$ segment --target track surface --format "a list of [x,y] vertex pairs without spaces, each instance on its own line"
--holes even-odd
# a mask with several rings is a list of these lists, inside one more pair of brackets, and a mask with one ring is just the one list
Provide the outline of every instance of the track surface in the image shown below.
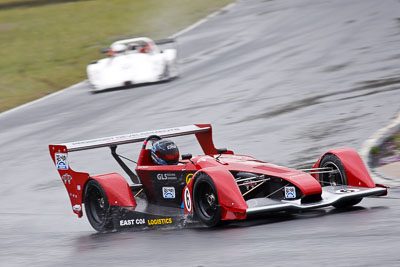
[[[215,229],[175,229],[155,231],[96,234],[85,219],[78,219],[72,214],[67,195],[51,161],[47,149],[48,144],[198,123],[213,123],[216,146],[229,148],[240,154],[248,154],[272,163],[294,167],[310,166],[322,152],[332,147],[349,146],[359,149],[364,141],[398,112],[400,100],[400,1],[389,0],[327,1],[272,1],[251,0],[242,1],[179,37],[182,78],[167,83],[92,94],[84,83],[22,109],[0,115],[0,168],[1,172],[0,201],[0,262],[6,266],[52,266],[56,265],[115,266],[241,266],[245,265],[298,266],[312,265],[341,266],[364,266],[368,265],[399,266],[400,262],[400,189],[394,185],[388,198],[366,199],[352,210],[340,212],[329,208],[291,216],[269,217]],[[107,149],[71,156],[71,166],[77,170],[98,173],[121,171],[112,160]],[[182,153],[199,153],[198,149],[188,140],[178,144]],[[123,148],[123,154],[136,159],[138,148]]]

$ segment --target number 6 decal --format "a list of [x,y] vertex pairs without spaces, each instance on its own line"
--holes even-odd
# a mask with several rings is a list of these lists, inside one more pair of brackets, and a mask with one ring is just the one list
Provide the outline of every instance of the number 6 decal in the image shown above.
[[186,187],[184,194],[184,198],[185,206],[186,210],[190,213],[192,209],[192,205],[191,200],[189,188]]

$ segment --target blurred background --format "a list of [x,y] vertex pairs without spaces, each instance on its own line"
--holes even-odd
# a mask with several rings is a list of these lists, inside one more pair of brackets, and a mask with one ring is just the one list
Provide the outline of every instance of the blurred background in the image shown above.
[[226,0],[218,0],[214,1],[206,0],[177,0],[165,1],[155,0],[139,1],[119,0],[113,1],[91,0],[0,0],[0,7],[0,112],[72,85],[86,78],[86,65],[92,61],[99,58],[101,48],[107,48],[113,41],[139,36],[149,36],[156,39],[168,37],[232,1]]

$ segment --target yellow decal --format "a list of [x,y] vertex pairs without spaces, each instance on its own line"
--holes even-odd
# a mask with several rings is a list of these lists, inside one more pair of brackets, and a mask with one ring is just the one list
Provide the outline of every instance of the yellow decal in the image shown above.
[[150,226],[155,225],[157,225],[172,224],[172,218],[166,218],[164,219],[152,219],[148,220],[147,219],[149,227]]
[[193,173],[189,173],[186,177],[186,185],[187,183],[188,185],[191,180],[194,174]]

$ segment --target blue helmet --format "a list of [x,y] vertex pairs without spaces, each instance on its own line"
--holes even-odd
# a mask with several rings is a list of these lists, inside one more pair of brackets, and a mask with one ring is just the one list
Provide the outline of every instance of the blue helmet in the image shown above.
[[169,140],[160,140],[152,144],[153,145],[151,151],[151,159],[156,163],[160,165],[164,165],[177,164],[179,161],[179,156],[180,156],[178,148],[175,143]]

